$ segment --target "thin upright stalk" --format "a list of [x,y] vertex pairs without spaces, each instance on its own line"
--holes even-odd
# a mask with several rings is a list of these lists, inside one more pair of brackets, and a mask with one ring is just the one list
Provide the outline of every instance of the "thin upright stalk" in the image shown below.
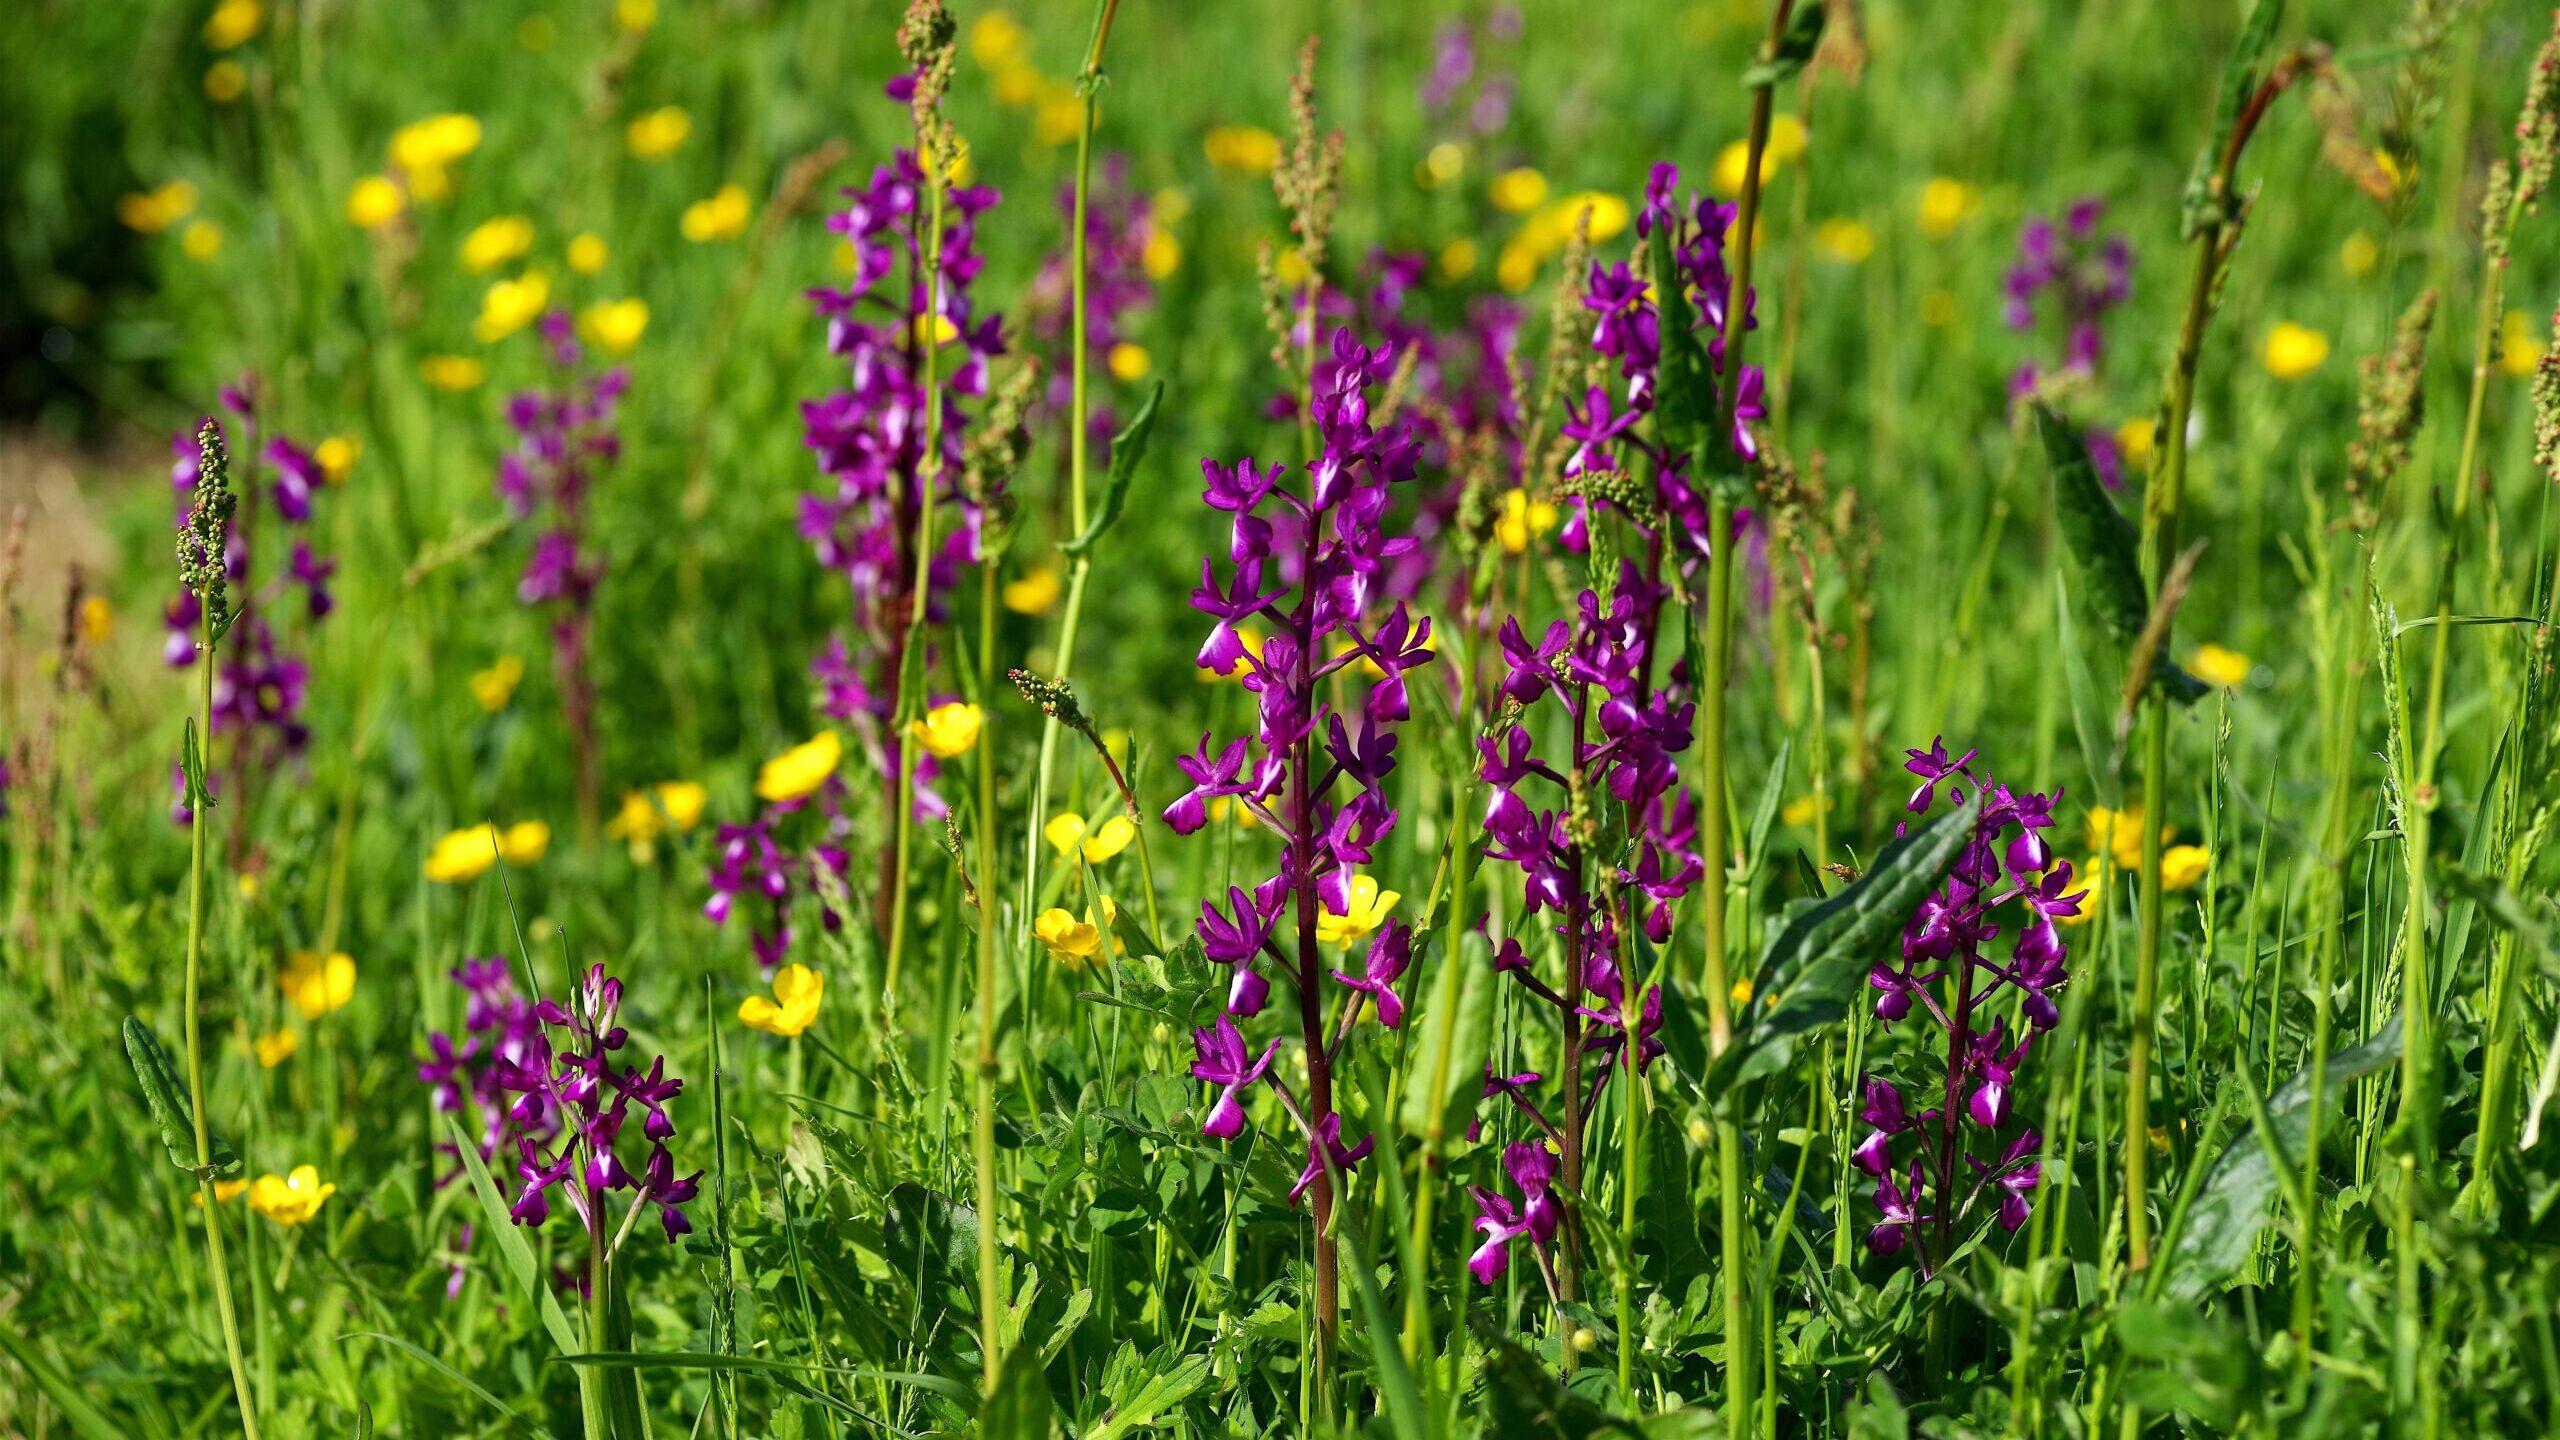
[[[977,855],[980,873],[975,888],[978,906],[976,979],[979,1005],[979,1043],[973,1079],[974,1149],[984,1392],[992,1396],[1000,1379],[1000,1317],[1004,1310],[999,1264],[995,1121],[999,1018],[994,907],[993,903],[997,785],[994,737],[982,730],[978,747]],[[996,566],[980,567],[979,694],[988,695],[995,675],[997,592]]]
[[[1727,774],[1727,697],[1733,608],[1733,486],[1717,484],[1711,493],[1706,653],[1700,707],[1700,833],[1708,864],[1704,913],[1704,975],[1711,1055],[1721,1055],[1730,1043],[1727,906],[1732,870]],[[1740,1120],[1729,1105],[1717,1122],[1720,1263],[1725,1288],[1727,1429],[1734,1435],[1747,1433],[1757,1412],[1749,1277],[1744,1249]],[[1732,233],[1733,260],[1723,336],[1718,425],[1711,443],[1724,442],[1733,429],[1750,308],[1752,264],[1761,193],[1760,174],[1773,114],[1773,89],[1765,83],[1754,88],[1742,191]],[[1793,0],[1776,0],[1761,51],[1762,61],[1773,60],[1793,8]]]
[[[1069,513],[1071,533],[1082,536],[1088,524],[1089,426],[1088,212],[1091,186],[1092,143],[1097,121],[1102,54],[1120,0],[1100,0],[1095,29],[1079,81],[1082,97],[1069,243],[1070,310]],[[1041,845],[1048,807],[1061,723],[1053,716],[1044,720],[1033,789],[1032,808],[1025,834],[1022,922],[1027,935],[1041,878]],[[1094,547],[1088,546],[1074,554],[1056,654],[1056,675],[1062,683],[1071,677]],[[1149,905],[1154,906],[1152,872],[1149,866]]]
[[[203,944],[206,879],[206,834],[211,822],[199,802],[189,824],[191,843],[189,915],[184,984],[184,1037],[201,1206],[211,1281],[246,1440],[256,1440],[258,1429],[222,1238],[220,1212],[213,1187],[211,1142],[200,1038],[199,985]],[[198,730],[209,744],[211,732],[213,675],[216,659],[213,605],[204,605],[200,628]]]
[[893,871],[890,932],[880,1001],[883,1035],[893,1014],[907,936],[917,743],[907,728],[921,711],[923,698],[903,683],[910,657],[921,644],[929,609],[932,565],[942,465],[943,407],[939,393],[938,354],[942,339],[942,277],[940,271],[948,175],[945,161],[929,135],[919,137],[928,207],[927,229],[923,254],[925,307],[914,342],[920,350],[926,415],[918,473],[919,505],[907,576],[910,608],[898,652],[897,699],[892,738],[896,759]]

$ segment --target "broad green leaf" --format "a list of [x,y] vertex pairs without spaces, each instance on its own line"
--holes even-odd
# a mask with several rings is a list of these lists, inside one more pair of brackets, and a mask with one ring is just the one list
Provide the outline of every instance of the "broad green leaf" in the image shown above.
[[1017,1350],[1003,1357],[995,1390],[985,1400],[981,1409],[980,1440],[1049,1440],[1055,1411],[1041,1360],[1036,1352]]
[[1152,1424],[1199,1389],[1208,1378],[1210,1366],[1208,1356],[1194,1354],[1163,1368],[1150,1370],[1141,1381],[1122,1393],[1115,1391],[1108,1412],[1099,1423],[1084,1433],[1083,1440],[1112,1440]]
[[1981,797],[1976,793],[1883,848],[1865,874],[1828,898],[1795,902],[1768,943],[1752,983],[1750,1000],[1736,1009],[1734,1034],[1726,1052],[1710,1064],[1708,1089],[1720,1106],[1736,1085],[1783,1068],[1797,1039],[1845,1018],[1872,960],[1965,845],[1980,811]]
[[[2149,588],[2141,575],[2138,533],[2105,492],[2079,432],[2040,401],[2035,408],[2038,429],[2053,473],[2055,512],[2085,609],[2101,624],[2118,647],[2132,647],[2140,637],[2151,612]],[[2162,654],[2152,661],[2150,687],[2178,702],[2189,703],[2209,692],[2209,688]]]
[[1108,470],[1097,508],[1081,534],[1060,542],[1060,550],[1078,556],[1091,548],[1116,523],[1125,508],[1132,481],[1145,454],[1164,391],[1163,383],[1159,380],[1126,426],[1114,436]]
[[2149,613],[2148,592],[2140,572],[2138,535],[2105,492],[2079,432],[2041,401],[2035,407],[2036,423],[2052,471],[2056,518],[2081,583],[2079,588],[2088,612],[2101,621],[2119,645],[2130,645],[2138,636]]
[[1829,6],[1817,3],[1801,4],[1791,13],[1774,52],[1769,58],[1757,61],[1744,70],[1740,81],[1746,89],[1769,88],[1800,73],[1816,54],[1824,29]]
[[[2172,1250],[2161,1261],[2173,1268],[2164,1290],[2173,1299],[2192,1302],[2235,1271],[2248,1256],[2282,1186],[2270,1149],[2281,1152],[2287,1165],[2297,1165],[2309,1132],[2311,1072],[2307,1066],[2268,1099],[2267,1118],[2272,1134],[2262,1137],[2253,1128],[2236,1133],[2213,1161]],[[2400,1020],[2396,1017],[2365,1042],[2331,1055],[2326,1063],[2324,1104],[2335,1107],[2341,1086],[2394,1064],[2401,1049]]]
[[[191,1175],[199,1174],[194,1113],[186,1087],[155,1032],[137,1017],[128,1016],[123,1023],[123,1040],[127,1056],[171,1162]],[[208,1130],[208,1163],[201,1172],[205,1179],[235,1174],[242,1166],[231,1146],[220,1135]]]
[[1489,1058],[1497,987],[1489,967],[1485,937],[1471,931],[1461,935],[1456,946],[1434,946],[1442,958],[1417,1026],[1412,1071],[1404,1086],[1400,1122],[1407,1133],[1419,1137],[1445,1134],[1451,1111],[1482,1083],[1484,1061]]

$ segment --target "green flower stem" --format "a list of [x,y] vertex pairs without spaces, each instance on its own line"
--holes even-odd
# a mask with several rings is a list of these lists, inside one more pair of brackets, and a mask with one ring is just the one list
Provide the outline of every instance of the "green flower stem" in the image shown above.
[[890,933],[880,1003],[883,1044],[887,1043],[907,938],[917,744],[906,728],[923,712],[922,696],[904,682],[922,640],[930,602],[930,578],[942,467],[942,406],[938,399],[943,229],[948,180],[947,163],[928,135],[919,135],[929,214],[924,255],[926,301],[920,334],[911,338],[922,352],[922,392],[928,397],[923,450],[919,463],[920,502],[910,560],[910,610],[897,656],[900,672],[894,680],[897,697],[892,734],[897,756]]
[[[982,730],[977,750],[978,812],[975,819],[979,873],[975,891],[979,908],[976,951],[979,1012],[979,1042],[973,1078],[974,1149],[984,1392],[993,1395],[1000,1377],[1000,1324],[1004,1309],[999,1264],[995,1123],[999,1015],[993,898],[997,788],[994,737]],[[984,564],[980,574],[979,694],[987,697],[994,682],[997,602],[997,567]]]
[[[211,1282],[246,1440],[256,1440],[258,1429],[222,1238],[220,1211],[213,1187],[211,1142],[201,1052],[199,991],[205,915],[207,831],[211,822],[200,802],[189,823],[191,843],[189,915],[184,985],[184,1026],[188,1085],[198,1168],[198,1182]],[[199,733],[210,741],[216,642],[212,604],[203,607],[199,654]]]
[[[1094,30],[1079,81],[1082,96],[1070,234],[1070,296],[1069,517],[1071,534],[1082,535],[1089,524],[1089,399],[1088,214],[1091,184],[1092,143],[1097,121],[1101,58],[1120,0],[1098,0]],[[1032,808],[1025,836],[1025,863],[1019,921],[1026,945],[1040,883],[1042,831],[1045,827],[1061,725],[1054,715],[1044,720],[1033,789]],[[1067,597],[1056,654],[1056,676],[1062,683],[1071,677],[1095,544],[1076,552],[1071,563]],[[1140,838],[1142,867],[1146,872],[1151,928],[1155,925],[1153,872],[1145,853],[1142,824]]]

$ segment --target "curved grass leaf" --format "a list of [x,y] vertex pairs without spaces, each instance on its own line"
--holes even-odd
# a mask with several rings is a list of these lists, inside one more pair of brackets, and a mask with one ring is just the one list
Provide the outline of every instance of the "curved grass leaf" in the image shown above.
[[127,1428],[111,1420],[95,1406],[85,1389],[76,1385],[36,1349],[31,1341],[7,1324],[0,1322],[0,1351],[26,1371],[36,1390],[60,1412],[73,1432],[84,1440],[132,1440]]
[[512,1426],[521,1427],[548,1440],[552,1433],[517,1414],[508,1404],[465,1374],[433,1354],[410,1341],[385,1332],[353,1331],[339,1336],[340,1343],[357,1340],[379,1341],[398,1349],[459,1389],[482,1402]]
[[1784,1068],[1798,1038],[1844,1019],[1875,953],[1952,862],[1973,830],[1982,799],[1978,793],[1883,848],[1864,876],[1820,901],[1799,901],[1787,910],[1784,924],[1769,941],[1752,983],[1752,1002],[1736,1011],[1736,1028],[1727,1050],[1709,1066],[1710,1089],[1720,1105],[1737,1085]]
[[486,1228],[493,1234],[519,1291],[534,1298],[541,1321],[562,1355],[581,1349],[580,1339],[552,1292],[548,1279],[481,1159],[476,1144],[453,1116],[446,1116],[447,1130],[482,1208]]
[[[2141,574],[2138,533],[2107,495],[2079,432],[2041,401],[2035,407],[2037,427],[2052,471],[2055,511],[2084,607],[2120,648],[2139,645],[2151,618],[2150,591]],[[2180,703],[2190,703],[2211,689],[2161,654],[2152,655],[2147,680],[2152,689]]]
[[[2172,1299],[2194,1300],[2234,1272],[2247,1257],[2283,1183],[2275,1165],[2295,1166],[2309,1133],[2311,1074],[2306,1066],[2274,1094],[2267,1103],[2268,1134],[2236,1133],[2214,1160],[2172,1249],[2162,1260],[2173,1269],[2164,1289]],[[2325,1068],[2326,1101],[2333,1104],[2337,1086],[2393,1065],[2401,1049],[2401,1022],[2397,1016],[2365,1042],[2330,1055]]]
[[1114,436],[1105,485],[1096,510],[1083,531],[1076,536],[1060,542],[1060,551],[1079,556],[1099,541],[1123,514],[1133,478],[1145,454],[1165,387],[1159,380],[1126,426]]

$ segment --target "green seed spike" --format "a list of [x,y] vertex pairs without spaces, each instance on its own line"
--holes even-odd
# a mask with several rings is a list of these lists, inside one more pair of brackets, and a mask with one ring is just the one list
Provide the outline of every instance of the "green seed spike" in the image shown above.
[[238,501],[230,483],[227,447],[218,421],[207,417],[198,429],[199,459],[194,502],[178,535],[177,550],[181,586],[199,597],[209,621],[211,639],[218,642],[232,620],[227,594],[228,527]]

